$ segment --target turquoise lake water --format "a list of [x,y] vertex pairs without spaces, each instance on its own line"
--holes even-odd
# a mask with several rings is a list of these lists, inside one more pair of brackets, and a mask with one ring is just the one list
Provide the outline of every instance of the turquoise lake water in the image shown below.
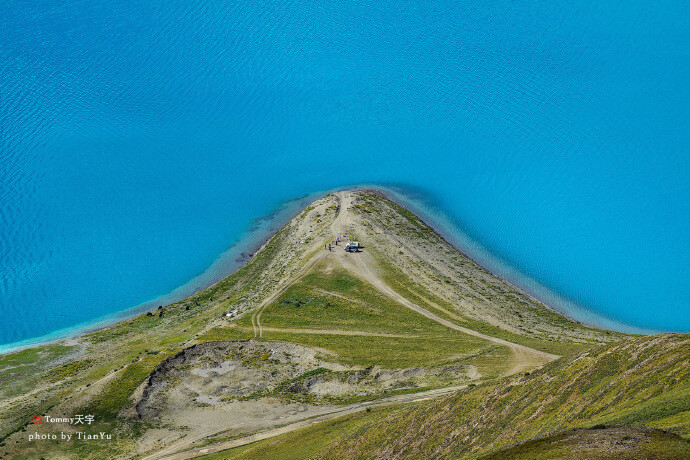
[[[174,1],[102,2],[6,0],[0,16],[0,334],[0,345],[35,338],[106,317],[166,294],[196,278],[197,287],[236,266],[235,258],[307,200],[287,201],[319,191],[363,183],[401,187],[514,272],[516,283],[538,283],[555,295],[611,319],[640,328],[690,332],[690,32],[690,5],[686,2],[598,2],[588,6],[562,2],[430,2],[386,1],[336,2]],[[283,206],[278,218],[255,221]]]

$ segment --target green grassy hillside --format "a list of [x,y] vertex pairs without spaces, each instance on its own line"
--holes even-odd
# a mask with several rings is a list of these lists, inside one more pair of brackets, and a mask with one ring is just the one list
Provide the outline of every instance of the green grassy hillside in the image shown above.
[[[484,376],[495,376],[506,370],[510,362],[510,353],[507,348],[448,328],[402,306],[383,294],[370,284],[346,270],[324,261],[318,264],[305,276],[295,282],[263,309],[261,314],[262,334],[260,340],[269,341],[281,340],[326,349],[335,353],[330,358],[347,365],[362,366],[380,366],[393,369],[418,366],[430,366],[451,362],[476,365]],[[247,315],[227,327],[211,329],[201,339],[222,340],[253,337],[251,316]],[[373,335],[345,335],[346,331]]]

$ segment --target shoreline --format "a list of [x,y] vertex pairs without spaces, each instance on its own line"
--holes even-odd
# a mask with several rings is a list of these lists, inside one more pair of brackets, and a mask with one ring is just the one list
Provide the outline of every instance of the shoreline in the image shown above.
[[142,303],[88,322],[79,324],[38,337],[0,345],[0,355],[55,343],[107,328],[119,322],[130,319],[159,305],[167,305],[181,301],[200,291],[208,288],[240,269],[275,233],[314,201],[330,193],[341,190],[372,189],[384,193],[388,198],[417,215],[421,220],[469,259],[492,274],[508,282],[552,309],[574,320],[596,328],[634,334],[655,334],[664,332],[630,325],[597,313],[566,298],[496,257],[468,235],[440,209],[433,203],[425,192],[407,186],[376,184],[360,184],[340,187],[312,193],[285,201],[269,214],[252,220],[244,233],[204,271],[186,283],[163,295]]
[[601,314],[562,295],[497,257],[469,235],[441,209],[434,204],[426,193],[409,187],[379,187],[384,193],[388,193],[388,198],[412,212],[454,247],[475,263],[495,276],[504,280],[542,303],[547,307],[587,326],[624,333],[645,335],[652,334],[670,333],[675,331],[663,331],[632,325]]
[[234,273],[246,264],[257,251],[278,231],[312,202],[335,190],[315,192],[285,201],[268,214],[252,219],[243,234],[222,253],[202,272],[184,284],[167,293],[128,308],[85,322],[65,328],[40,336],[0,345],[0,356],[25,349],[52,344],[104,329],[117,323],[137,316],[161,305],[166,306],[183,300],[200,291],[208,288]]

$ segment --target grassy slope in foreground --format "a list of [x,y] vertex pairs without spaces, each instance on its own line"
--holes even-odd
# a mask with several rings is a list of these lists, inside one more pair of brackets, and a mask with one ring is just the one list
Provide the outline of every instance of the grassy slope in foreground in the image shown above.
[[[271,314],[281,294],[294,284],[297,289],[323,289],[307,276],[323,268],[320,262],[328,262],[336,274],[341,268],[384,292],[393,302],[381,303],[378,316],[372,317],[380,324],[366,324],[365,330],[394,331],[398,325],[385,324],[392,308],[400,308],[401,317],[411,315],[407,308],[413,305],[457,326],[554,354],[571,355],[595,345],[622,339],[622,335],[583,326],[551,310],[529,296],[475,264],[408,211],[373,191],[335,193],[313,203],[269,240],[245,267],[223,280],[185,300],[86,335],[0,357],[0,449],[29,457],[48,451],[78,457],[116,457],[131,454],[142,434],[152,426],[126,418],[136,401],[138,389],[156,367],[167,358],[196,343],[211,340],[236,339],[247,335],[235,323],[251,317],[252,328],[259,322],[264,307],[267,322],[280,325],[288,321],[305,326],[304,318]],[[400,338],[339,336],[269,331],[262,339],[278,339],[327,350],[332,360],[349,365],[367,366],[376,363],[372,353],[347,354],[352,350],[375,350],[393,357],[404,343]],[[98,416],[92,431],[107,431],[114,435],[113,443],[28,443],[28,430],[50,431],[50,427],[30,425],[31,415],[48,413],[58,417],[90,412]],[[455,353],[440,347],[410,348],[400,361],[380,361],[382,366],[414,366],[422,362],[442,362]],[[467,345],[467,351],[482,345],[486,339],[455,331],[440,333],[436,324],[430,324],[417,334],[426,338]],[[366,244],[364,252],[351,257],[342,252],[325,253],[322,243],[344,232]],[[551,357],[533,354],[539,358],[522,364],[535,367]],[[346,324],[346,318],[338,317],[338,327],[359,327],[363,324]],[[321,300],[336,304],[326,293],[311,306],[317,308]],[[326,321],[313,327],[327,330],[336,324]],[[514,351],[516,361],[526,357],[524,348]],[[503,359],[493,371],[502,373],[507,361]],[[375,312],[377,307],[365,303],[361,306]],[[231,310],[237,314],[231,320],[224,315]],[[336,287],[335,294],[353,294]],[[511,372],[518,372],[520,366],[512,366]],[[507,346],[498,344],[499,352]],[[491,367],[491,360],[482,364]]]
[[672,460],[690,458],[690,441],[684,439],[677,435],[660,430],[646,428],[624,427],[597,427],[590,429],[576,429],[533,440],[486,456],[481,460],[545,460],[566,458],[570,460],[589,460],[594,458],[609,460],[639,459]]
[[[669,334],[631,339],[615,344],[591,350],[575,357],[558,360],[528,375],[467,389],[455,395],[413,405],[376,409],[369,413],[361,413],[320,424],[272,439],[217,454],[208,458],[295,458],[294,455],[324,458],[392,457],[399,458],[475,457],[536,437],[566,429],[599,425],[627,425],[660,428],[687,438],[690,434],[690,336]],[[654,436],[655,450],[661,454],[667,449],[688,449],[676,437]],[[528,458],[539,458],[538,453],[546,449],[547,441],[520,445],[516,450]]]

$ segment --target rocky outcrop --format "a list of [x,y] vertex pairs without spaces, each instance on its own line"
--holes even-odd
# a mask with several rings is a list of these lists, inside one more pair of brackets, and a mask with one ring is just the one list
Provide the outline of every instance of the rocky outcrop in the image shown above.
[[150,373],[143,390],[141,397],[135,407],[136,417],[139,419],[143,419],[155,417],[158,412],[155,407],[154,401],[156,394],[164,390],[168,384],[169,377],[172,372],[180,369],[187,363],[200,357],[221,358],[231,347],[235,347],[239,343],[249,341],[215,341],[211,342],[199,343],[184,349],[163,361]]

